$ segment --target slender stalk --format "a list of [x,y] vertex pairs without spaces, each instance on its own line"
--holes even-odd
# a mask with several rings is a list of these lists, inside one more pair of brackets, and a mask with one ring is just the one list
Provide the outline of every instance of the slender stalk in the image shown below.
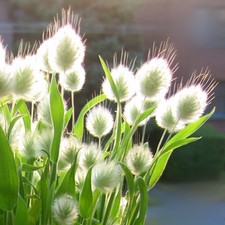
[[145,124],[142,131],[142,137],[141,142],[143,145],[145,136],[146,131],[147,123],[145,123]]
[[156,152],[157,153],[161,147],[163,141],[165,137],[167,131],[166,128],[163,132],[163,133],[158,144]]
[[11,110],[11,117],[15,116],[14,115],[14,110],[16,102],[14,98],[13,98]]
[[34,102],[32,102],[31,105],[31,122],[35,121],[34,120]]
[[99,137],[98,142],[98,147],[101,148],[101,137]]
[[72,128],[74,126],[75,120],[75,99],[74,92],[71,91],[71,98],[72,112]]
[[112,159],[114,159],[117,155],[120,142],[121,134],[121,125],[122,121],[121,114],[121,103],[119,102],[117,102],[117,109],[116,120],[116,124],[115,122],[116,126],[114,128],[113,134],[114,132],[116,135],[112,152]]
[[6,214],[6,225],[13,225],[12,215],[12,211],[7,211]]
[[64,98],[64,93],[65,91],[63,87],[61,85],[61,94],[63,100]]

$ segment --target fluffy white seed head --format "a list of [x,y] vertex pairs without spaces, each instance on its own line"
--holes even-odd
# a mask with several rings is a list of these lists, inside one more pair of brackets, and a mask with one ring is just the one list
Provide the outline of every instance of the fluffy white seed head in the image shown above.
[[126,163],[131,172],[136,175],[140,175],[141,173],[146,172],[152,162],[153,156],[147,144],[143,144],[139,145],[134,145],[130,150],[127,155],[126,159]]
[[85,181],[86,175],[87,175],[87,171],[83,169],[78,167],[75,174],[75,180],[76,190],[81,191],[82,191]]
[[81,90],[84,84],[85,80],[85,71],[82,65],[81,64],[77,64],[74,68],[64,73],[60,74],[59,79],[60,84],[61,84],[64,89],[73,92],[77,92]]
[[77,205],[75,201],[71,196],[65,194],[55,199],[52,206],[52,211],[54,220],[59,224],[68,225],[72,225],[78,217],[78,210]]
[[156,110],[156,121],[159,127],[160,127],[167,130],[169,132],[176,132],[184,128],[185,124],[180,121],[174,114],[173,110],[174,104],[174,100],[175,99],[171,98],[167,100],[161,100],[161,101],[157,107]]
[[[16,150],[20,148],[21,146],[21,142],[23,139],[25,134],[25,130],[23,122],[21,118],[14,124],[13,128],[10,134],[9,141],[10,145],[14,151],[15,150]],[[9,127],[10,123],[6,120],[8,119],[5,119],[6,123],[5,124],[6,128]],[[7,125],[7,121],[9,123]]]
[[38,119],[41,119],[45,124],[46,122],[46,124],[51,126],[52,124],[51,114],[50,109],[50,98],[48,94],[45,99],[44,97],[43,101],[42,99],[38,105],[37,110],[38,115]]
[[19,150],[21,154],[22,155],[29,159],[35,159],[43,155],[43,152],[41,150],[36,138],[37,134],[36,132],[27,132],[23,137],[21,142],[21,146],[20,146]]
[[[51,126],[52,126],[52,122],[50,108],[50,98],[49,94],[45,96],[46,97],[42,99],[39,103],[37,107],[38,120],[39,119],[41,119],[46,125]],[[64,108],[65,112],[67,108],[66,102],[64,101],[63,101]]]
[[92,182],[94,186],[103,192],[112,192],[116,186],[117,187],[119,185],[121,178],[121,169],[119,165],[116,165],[112,162],[100,162],[93,167],[92,174]]
[[39,64],[41,70],[45,71],[46,72],[51,72],[51,69],[48,58],[49,50],[49,46],[51,42],[51,39],[51,38],[44,41],[43,42],[39,47],[37,50],[36,56],[37,54],[37,60]]
[[184,123],[190,123],[195,121],[204,113],[205,109],[207,106],[207,92],[203,90],[201,86],[199,85],[191,85],[193,86],[185,87],[176,93],[174,97],[174,103],[172,108],[175,116]]
[[40,150],[44,152],[50,153],[50,150],[53,137],[53,130],[50,128],[46,128],[44,129],[40,132],[37,133],[37,137],[36,137],[39,147],[40,145]]
[[70,137],[66,138],[68,137],[63,138],[61,142],[59,160],[59,168],[61,169],[66,168],[72,165],[77,156],[78,152],[83,148],[84,144],[75,137],[71,136]]
[[42,76],[39,71],[39,69],[37,66],[36,57],[31,56],[27,56],[24,58],[18,57],[14,59],[11,66],[12,82],[12,88],[14,95],[15,98],[22,98],[26,100],[26,101],[30,101],[35,102],[40,100],[46,95],[47,91],[47,83]]
[[[154,107],[156,107],[156,102],[148,100],[140,96],[134,96],[133,98],[126,102],[124,109],[124,117],[128,124],[133,125],[134,123],[140,115],[148,109]],[[139,126],[142,126],[147,123],[150,118],[156,115],[155,114],[154,112],[150,115],[144,120],[139,123]]]
[[140,69],[137,71],[136,76],[137,93],[141,95],[146,98],[153,100],[156,100],[165,96],[167,93],[171,84],[172,78],[172,73],[166,60],[162,58],[154,58],[142,65]]
[[[123,102],[129,100],[135,93],[135,85],[136,87],[134,75],[132,71],[127,67],[121,64],[119,66],[114,68],[111,70],[111,74],[117,89],[120,101],[121,102]],[[107,78],[106,78],[103,83],[102,86],[103,91],[109,100],[116,101],[117,101],[116,96],[115,96],[113,91]]]
[[80,64],[83,62],[85,53],[85,47],[82,41],[80,36],[74,30],[71,25],[67,24],[59,29],[51,39],[50,45],[49,48],[48,58],[50,66],[54,72],[62,73],[67,71],[73,68],[76,64]]
[[10,66],[6,64],[1,64],[0,62],[0,98],[11,94],[12,84],[12,79]]
[[88,114],[86,120],[86,127],[90,134],[91,134],[96,137],[101,138],[101,137],[106,135],[107,134],[112,130],[113,124],[113,117],[109,110],[106,108],[100,105],[91,109]]
[[[124,109],[124,115],[125,119],[128,124],[133,125],[134,123],[141,114],[143,112],[143,108],[144,104],[143,99],[136,96],[126,102]],[[148,121],[144,120],[138,124],[140,125],[138,126],[142,126]]]
[[87,170],[92,166],[101,161],[102,161],[102,150],[98,147],[96,143],[90,143],[90,144],[83,145],[85,146],[79,152],[79,165],[82,169]]

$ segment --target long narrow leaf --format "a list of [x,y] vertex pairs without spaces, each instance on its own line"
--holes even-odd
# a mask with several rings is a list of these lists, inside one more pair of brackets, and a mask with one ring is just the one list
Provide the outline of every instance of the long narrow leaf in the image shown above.
[[105,100],[106,100],[106,96],[103,94],[94,98],[87,103],[83,108],[80,113],[76,123],[73,128],[73,133],[78,139],[82,140],[83,136],[84,124],[84,118],[86,113],[93,107],[99,103]]
[[141,225],[145,223],[145,219],[148,207],[148,194],[146,186],[144,181],[143,178],[139,177],[138,177],[136,182],[140,193],[140,205],[139,212],[138,216],[133,224],[134,225]]
[[100,55],[99,57],[100,61],[106,77],[108,80],[115,96],[117,100],[117,102],[121,101],[119,100],[119,96],[117,88],[115,82],[114,82],[110,72],[106,64],[102,58],[101,57]]
[[156,160],[155,163],[152,164],[152,173],[150,173],[150,177],[149,186],[150,189],[153,188],[160,178],[166,166],[170,156],[174,150],[178,148],[196,141],[200,139],[201,138],[186,138],[188,139],[179,140],[173,143],[165,148],[161,151],[160,150],[159,155]]
[[175,135],[166,143],[165,148],[169,145],[178,140],[187,138],[188,137],[191,135],[203,125],[211,116],[214,112],[215,111],[215,107],[210,113],[204,116],[203,116],[197,120],[198,121],[192,123],[188,125],[183,129],[180,131]]
[[90,218],[92,214],[93,206],[93,195],[91,185],[91,178],[92,168],[90,168],[87,174],[84,184],[81,194],[79,203],[80,208],[80,212],[83,217],[86,218]]
[[28,209],[26,204],[24,200],[19,196],[18,199],[17,207],[16,212],[14,223],[16,225],[29,225],[28,220]]
[[11,210],[15,207],[17,203],[19,187],[18,184],[18,176],[16,167],[12,151],[7,139],[1,127],[0,128],[0,179],[0,209],[7,210]]
[[63,131],[64,119],[64,108],[63,101],[59,92],[56,81],[54,76],[53,75],[52,79],[50,91],[50,106],[51,116],[53,124],[54,132],[53,140],[51,146],[50,156],[51,160],[55,163],[57,163],[59,154],[59,150],[62,132]]

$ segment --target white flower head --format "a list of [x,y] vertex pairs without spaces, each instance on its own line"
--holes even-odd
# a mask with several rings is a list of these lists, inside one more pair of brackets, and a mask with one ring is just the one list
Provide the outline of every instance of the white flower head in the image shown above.
[[87,173],[87,171],[82,169],[83,168],[80,168],[78,167],[75,174],[75,178],[76,190],[81,191],[82,191],[85,181]]
[[9,95],[11,94],[12,84],[12,77],[10,71],[11,73],[10,66],[6,64],[2,64],[2,66],[0,63],[0,97],[5,97],[3,96]]
[[158,105],[155,112],[156,116],[156,121],[159,127],[160,127],[169,131],[167,132],[176,132],[184,128],[185,124],[180,121],[174,114],[173,110],[174,104],[174,100],[171,96],[171,98],[166,100],[167,99],[161,100],[161,101]]
[[204,112],[207,105],[207,92],[203,90],[203,88],[199,85],[192,85],[188,87],[185,87],[176,93],[174,97],[173,105],[172,109],[176,118],[177,118],[181,121],[186,124],[189,123],[196,121]]
[[75,221],[78,217],[78,210],[77,205],[74,199],[70,196],[66,194],[63,195],[55,199],[52,206],[52,211],[54,220],[59,224],[68,225],[73,225]]
[[66,137],[62,139],[60,148],[60,152],[59,159],[60,169],[69,167],[70,166],[73,164],[75,159],[76,159],[78,152],[82,149],[84,144],[75,137],[71,136],[67,138]]
[[134,145],[130,150],[127,155],[126,159],[126,163],[131,172],[136,175],[140,175],[141,173],[146,172],[152,162],[153,156],[147,144],[143,144],[139,145]]
[[40,147],[41,151],[48,153],[50,152],[51,145],[53,137],[53,130],[50,128],[44,128],[46,129],[41,130],[43,131],[37,132],[37,140],[38,144]]
[[[25,130],[23,122],[21,118],[14,124],[13,128],[10,134],[9,141],[10,145],[14,151],[15,150],[16,150],[22,146],[21,143],[24,138],[25,132]],[[5,125],[8,130],[9,125],[10,123],[7,124],[8,120]],[[6,119],[5,120],[6,122]]]
[[[42,99],[39,103],[37,109],[38,119],[40,119],[47,125],[52,126],[52,121],[50,107],[50,98],[49,94],[45,96],[46,97]],[[64,108],[65,112],[67,108],[66,102],[64,101],[63,101]]]
[[112,130],[113,124],[113,117],[109,110],[106,108],[100,105],[91,109],[88,114],[86,120],[86,127],[90,134],[91,134],[96,137],[101,138],[101,137],[106,135]]
[[[154,107],[156,107],[156,102],[152,101],[146,99],[141,96],[136,95],[128,101],[126,103],[124,109],[124,117],[128,124],[133,125],[139,116],[148,109]],[[154,111],[153,113],[149,115],[146,119],[140,122],[138,126],[142,126],[146,124],[151,117],[155,116],[155,115]]]
[[[136,87],[134,75],[132,71],[127,67],[121,64],[119,66],[112,69],[111,72],[112,77],[117,89],[119,97],[120,102],[123,102],[129,100],[135,93],[135,85]],[[107,78],[106,78],[103,83],[102,85],[102,89],[108,99],[113,101],[117,101],[117,99],[113,91]]]
[[30,132],[25,133],[21,141],[21,146],[19,148],[20,153],[24,156],[29,159],[34,159],[39,157],[43,155],[43,152],[41,150],[39,145],[37,141],[37,133],[35,132],[30,131]]
[[[126,103],[124,109],[124,115],[125,119],[128,124],[133,125],[139,116],[140,116],[143,111],[144,103],[143,98],[139,98],[138,96],[135,96],[127,102]],[[144,120],[138,124],[140,125],[138,126],[143,126],[147,121],[148,120]]]
[[47,91],[47,83],[39,72],[39,69],[36,62],[36,57],[32,56],[27,56],[24,58],[18,57],[14,59],[11,66],[12,80],[12,89],[15,97],[18,98],[22,98],[28,101],[36,102],[43,98],[46,95]]
[[143,64],[137,72],[136,77],[137,93],[148,99],[155,100],[164,97],[167,93],[171,84],[172,78],[172,71],[170,70],[168,62],[165,59],[161,58],[154,58],[149,61]]
[[73,68],[76,64],[80,64],[83,62],[85,53],[85,47],[82,41],[80,36],[78,35],[70,24],[67,24],[59,29],[54,35],[51,39],[48,56],[48,58],[50,66],[54,72],[62,73]]
[[51,72],[51,69],[48,58],[49,50],[49,46],[52,40],[51,39],[51,38],[44,40],[42,44],[41,44],[37,50],[36,56],[37,54],[37,60],[39,64],[40,69],[46,72]]
[[98,147],[96,143],[89,143],[91,144],[86,144],[79,152],[79,166],[83,169],[88,170],[90,167],[99,162],[102,161],[102,150]]
[[119,184],[121,180],[121,170],[120,166],[115,164],[114,162],[100,162],[93,167],[92,174],[92,182],[94,186],[103,192],[112,192]]
[[85,80],[85,71],[82,65],[80,64],[76,64],[73,69],[69,70],[64,73],[60,74],[59,79],[60,84],[61,84],[64,89],[73,92],[77,92],[81,90],[84,84]]

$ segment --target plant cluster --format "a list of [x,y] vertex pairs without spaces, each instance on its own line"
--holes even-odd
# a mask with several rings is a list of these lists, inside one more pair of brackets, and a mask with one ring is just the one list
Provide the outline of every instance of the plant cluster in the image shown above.
[[[44,34],[44,40],[36,50],[27,48],[22,45],[17,56],[8,58],[4,47],[0,44],[0,94],[1,98],[0,117],[0,218],[1,224],[30,225],[62,224],[109,225],[117,224],[130,225],[144,225],[148,204],[148,190],[154,186],[162,174],[168,160],[174,149],[198,140],[198,137],[190,137],[210,116],[213,112],[207,115],[202,116],[206,107],[211,101],[215,84],[206,71],[201,71],[200,75],[194,75],[186,85],[172,85],[174,73],[177,67],[173,65],[175,54],[173,46],[167,42],[163,43],[159,49],[154,48],[149,54],[147,61],[135,72],[134,63],[128,61],[128,55],[124,52],[119,60],[115,56],[113,69],[109,69],[103,59],[99,57],[105,76],[102,86],[103,93],[90,100],[84,107],[76,120],[74,100],[75,93],[81,90],[85,82],[86,76],[83,63],[86,48],[79,32],[79,19],[70,10],[63,11],[61,21],[57,17]],[[155,117],[157,124],[165,130],[154,156],[143,138],[135,142],[133,137],[138,127],[143,126],[143,137],[148,119]],[[105,103],[107,99],[117,105],[116,113],[112,113]],[[64,91],[71,93],[72,107],[68,109],[67,104],[68,99],[64,99]],[[72,123],[72,130],[68,129],[68,123]],[[167,140],[162,144],[168,133]]]

